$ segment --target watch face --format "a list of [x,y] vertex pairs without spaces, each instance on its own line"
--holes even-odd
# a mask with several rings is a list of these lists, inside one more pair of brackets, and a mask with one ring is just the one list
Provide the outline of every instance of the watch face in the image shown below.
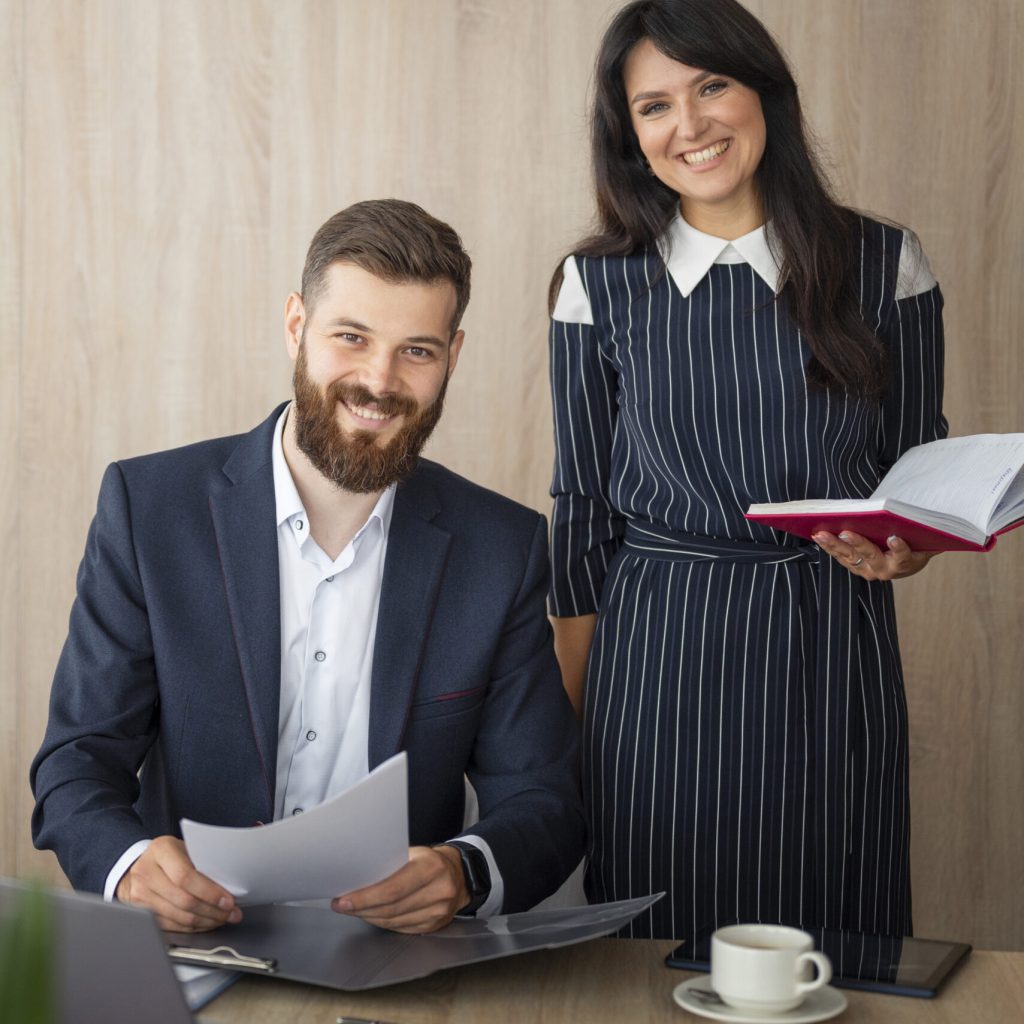
[[485,902],[490,893],[491,886],[489,869],[486,857],[482,850],[469,844],[459,844],[455,846],[459,852],[466,885],[470,900],[466,907],[462,909],[459,913],[473,913]]

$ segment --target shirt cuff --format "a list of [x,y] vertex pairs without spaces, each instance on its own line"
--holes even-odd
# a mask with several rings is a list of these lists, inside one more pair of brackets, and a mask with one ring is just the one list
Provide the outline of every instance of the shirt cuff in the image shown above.
[[132,865],[150,845],[151,840],[140,840],[127,849],[116,862],[108,874],[104,888],[103,897],[105,901],[110,902],[114,901],[117,887],[120,881]]
[[474,915],[464,915],[479,918],[492,916],[498,914],[502,908],[504,897],[504,888],[503,881],[489,844],[479,836],[469,834],[457,836],[458,841],[475,846],[483,852],[489,869],[491,884],[490,894],[486,900],[476,911]]

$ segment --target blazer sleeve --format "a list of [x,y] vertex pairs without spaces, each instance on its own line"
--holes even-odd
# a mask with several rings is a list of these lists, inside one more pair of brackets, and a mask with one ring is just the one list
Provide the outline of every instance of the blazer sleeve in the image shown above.
[[548,580],[546,524],[539,515],[521,584],[510,607],[493,658],[486,705],[480,721],[467,774],[479,798],[480,820],[465,833],[479,836],[489,844],[505,886],[504,913],[527,910],[556,889],[574,869],[584,853],[585,829],[580,789],[578,723],[563,689],[544,607]]
[[905,231],[900,260],[896,297],[881,334],[888,358],[889,383],[883,399],[879,441],[880,472],[883,476],[901,455],[912,447],[946,437],[949,425],[943,413],[944,367],[943,297],[915,235]]
[[151,837],[132,808],[140,792],[138,770],[155,739],[158,725],[158,694],[147,608],[133,548],[128,495],[121,471],[115,463],[106,470],[77,578],[77,595],[70,614],[69,632],[53,679],[46,736],[29,772],[36,803],[32,818],[32,835],[37,848],[54,850],[65,873],[75,888],[102,892],[107,873],[125,850],[137,841]]
[[617,375],[613,365],[602,351],[594,319],[575,260],[569,256],[559,297],[551,320],[549,333],[550,369],[555,442],[555,460],[551,493],[554,500],[551,535],[552,583],[549,608],[554,616],[577,616],[596,612],[609,563],[621,543],[625,520],[615,512],[609,498],[610,465],[617,410]]

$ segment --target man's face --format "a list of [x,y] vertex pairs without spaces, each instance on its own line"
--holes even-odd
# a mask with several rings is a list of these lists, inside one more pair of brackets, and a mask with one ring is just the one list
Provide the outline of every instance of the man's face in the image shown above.
[[388,282],[352,264],[336,263],[329,267],[313,309],[306,309],[297,293],[290,295],[285,313],[289,352],[295,364],[295,436],[299,448],[322,474],[347,491],[377,493],[407,474],[440,417],[447,380],[454,370],[463,339],[461,330],[449,341],[451,320],[457,299],[451,283]]

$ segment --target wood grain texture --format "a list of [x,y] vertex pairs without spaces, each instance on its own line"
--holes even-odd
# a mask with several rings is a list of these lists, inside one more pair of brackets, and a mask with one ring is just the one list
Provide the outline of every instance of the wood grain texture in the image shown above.
[[23,170],[21,141],[23,128],[23,0],[0,0],[0,80],[7,84],[0,92],[0,441],[0,550],[4,565],[0,578],[0,712],[0,874],[14,871],[18,835],[24,831],[26,774],[18,740],[24,707],[36,703],[22,680],[17,639],[24,618],[20,583],[19,540],[19,503],[11,498],[18,493],[21,458],[20,401],[21,380],[20,351],[22,320],[21,290],[22,274],[22,192]]
[[[664,958],[674,945],[664,941],[600,939],[581,945],[526,954],[451,970],[421,980],[362,993],[345,993],[262,978],[243,978],[202,1012],[211,1024],[322,1024],[342,1014],[366,1020],[401,1021],[410,1024],[562,1024],[581,1021],[590,1024],[665,1024],[696,1020],[677,1008],[672,998],[673,988],[694,974],[665,968]],[[968,1021],[1009,1022],[1017,1020],[1024,1001],[1024,955],[1017,953],[973,953],[949,980],[937,999],[919,999],[845,990],[849,1005],[841,1019],[859,1024],[963,1024]]]
[[[284,298],[297,285],[307,243],[323,219],[354,200],[392,195],[415,200],[459,229],[476,262],[465,349],[430,454],[469,476],[547,512],[551,446],[546,354],[546,287],[553,266],[586,227],[590,212],[586,111],[595,46],[617,0],[219,0],[32,0],[0,0],[0,58],[8,87],[0,97],[0,428],[0,486],[14,498],[0,506],[0,542],[5,568],[0,589],[0,873],[57,875],[51,858],[31,851],[26,771],[43,731],[50,679],[65,632],[77,566],[103,468],[111,459],[250,428],[290,389],[281,325]],[[810,124],[820,136],[842,199],[916,229],[946,296],[948,412],[954,433],[1024,429],[1024,291],[1016,280],[1024,258],[1023,0],[821,0],[749,0],[792,58]],[[898,589],[911,721],[915,914],[918,933],[961,937],[983,947],[1024,948],[1024,899],[1019,880],[1019,851],[1024,845],[1024,690],[1019,683],[1024,614],[1024,536],[1009,535],[987,556],[947,555]]]

